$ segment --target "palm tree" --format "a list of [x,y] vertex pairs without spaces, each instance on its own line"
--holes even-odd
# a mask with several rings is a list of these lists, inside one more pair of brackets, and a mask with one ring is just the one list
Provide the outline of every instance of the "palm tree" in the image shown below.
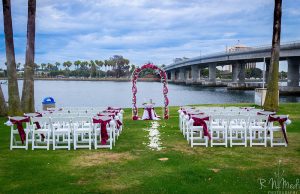
[[72,66],[72,62],[68,61],[67,61],[63,63],[63,67],[64,66],[66,70],[70,70],[68,69]]
[[47,65],[48,64],[42,63],[41,65],[42,71],[44,71]]
[[98,68],[98,77],[100,77],[100,70],[104,63],[102,62],[104,61],[99,60],[95,60],[95,62]]
[[26,56],[25,63],[24,78],[22,94],[22,98],[21,102],[23,111],[26,112],[33,112],[35,111],[34,98],[34,71],[35,65],[34,67],[35,41],[35,28],[36,4],[36,0],[28,0],[28,11],[27,32],[27,37]]
[[7,65],[8,87],[8,101],[9,107],[8,114],[11,115],[21,115],[22,113],[20,102],[20,98],[19,94],[16,69],[15,54],[14,50],[13,29],[12,24],[11,9],[11,5],[10,0],[2,0],[3,10],[4,31],[5,37],[6,53]]
[[78,60],[74,62],[74,64],[76,68],[76,70],[77,70],[81,63],[81,62],[82,61]]
[[275,0],[274,12],[273,29],[272,45],[271,58],[269,73],[268,79],[267,84],[268,82],[266,98],[265,100],[264,107],[265,110],[273,111],[277,111],[278,110],[279,98],[278,76],[279,72],[279,68],[280,46],[280,42],[281,26],[282,4],[282,0]]
[[62,65],[58,62],[55,62],[55,66],[57,70],[59,70],[59,66]]

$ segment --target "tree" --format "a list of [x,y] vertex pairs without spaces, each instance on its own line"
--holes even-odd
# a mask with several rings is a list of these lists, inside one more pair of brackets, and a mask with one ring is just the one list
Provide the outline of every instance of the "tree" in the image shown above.
[[94,61],[92,60],[91,59],[89,64],[90,70],[90,77],[96,77],[96,65]]
[[267,92],[265,101],[264,106],[263,106],[265,110],[273,111],[277,111],[278,110],[279,98],[279,89],[278,85],[279,77],[278,79],[279,69],[280,45],[281,24],[282,6],[282,0],[275,0],[274,12],[273,29],[272,45],[271,58],[269,73],[268,79],[267,81],[268,85],[267,88]]
[[130,68],[129,64],[129,60],[120,55],[115,55],[109,59],[107,63],[111,66],[114,67],[115,67],[116,77],[118,78],[124,74],[125,72],[129,72],[129,68]]
[[61,64],[58,62],[57,63],[56,61],[55,66],[58,71]]
[[46,68],[47,64],[43,63],[42,62],[41,67],[43,72],[45,68]]
[[81,62],[82,61],[78,60],[74,62],[74,64],[76,68],[76,70],[77,70],[81,63]]
[[8,86],[8,101],[9,107],[8,114],[11,115],[21,115],[22,113],[20,102],[20,98],[19,94],[16,69],[15,54],[14,50],[13,29],[12,24],[11,9],[11,5],[10,0],[2,0],[3,10],[4,32],[5,36],[6,54],[7,64]]
[[35,28],[36,4],[36,0],[28,0],[28,11],[27,32],[27,37],[26,56],[25,63],[24,78],[22,94],[22,98],[21,102],[23,111],[26,112],[33,112],[35,111],[34,98],[34,71],[35,65],[34,61],[35,47]]
[[98,77],[100,77],[100,70],[104,63],[102,62],[104,61],[99,60],[95,60],[95,62],[97,66],[98,71],[99,73],[98,72]]
[[68,69],[72,66],[72,62],[68,61],[67,61],[63,63],[63,66],[67,69],[65,70],[70,70]]

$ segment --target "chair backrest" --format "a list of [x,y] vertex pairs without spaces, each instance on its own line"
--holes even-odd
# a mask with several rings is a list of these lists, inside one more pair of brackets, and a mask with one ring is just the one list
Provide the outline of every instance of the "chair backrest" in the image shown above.
[[252,126],[261,126],[266,127],[268,120],[268,116],[266,115],[251,115],[253,116],[249,116],[249,125]]
[[231,117],[231,116],[219,114],[220,115],[211,115],[209,121],[210,125],[215,124],[219,125],[228,126],[228,122],[230,121]]
[[91,117],[87,116],[79,116],[72,118],[72,122],[75,123],[75,122],[86,123],[90,123],[91,121]]
[[249,116],[245,115],[232,115],[230,119],[229,125],[241,125],[247,127],[249,124]]
[[71,122],[72,118],[68,117],[53,117],[52,119],[51,117],[51,121],[52,127],[55,123],[57,126],[64,127],[69,127],[71,126]]
[[32,117],[31,119],[31,123],[33,127],[33,124],[37,123],[39,124],[41,128],[50,128],[51,121],[49,117]]

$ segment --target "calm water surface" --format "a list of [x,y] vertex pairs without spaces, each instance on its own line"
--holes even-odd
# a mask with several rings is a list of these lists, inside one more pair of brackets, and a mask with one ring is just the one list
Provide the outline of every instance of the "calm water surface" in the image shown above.
[[[51,96],[55,99],[57,106],[107,106],[130,107],[132,106],[132,101],[131,82],[96,81],[45,81],[39,80],[35,82],[35,100],[37,109],[40,110],[42,101],[44,97]],[[229,91],[225,88],[214,88],[196,87],[179,85],[169,84],[169,92],[168,96],[170,101],[170,105],[205,104],[230,103],[254,103],[254,91]],[[140,107],[142,103],[151,99],[155,102],[157,106],[163,106],[162,84],[158,82],[138,82],[137,85],[138,90],[137,97],[137,103]],[[300,97],[280,97],[280,102],[300,102]],[[5,96],[7,100],[7,85],[2,85]],[[22,86],[22,81],[19,81],[20,91]]]

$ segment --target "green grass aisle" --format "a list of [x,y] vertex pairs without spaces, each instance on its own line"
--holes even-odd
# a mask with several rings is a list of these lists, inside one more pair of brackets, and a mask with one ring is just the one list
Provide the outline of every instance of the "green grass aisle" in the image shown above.
[[[290,143],[287,148],[283,147],[268,148],[260,147],[235,147],[231,148],[215,147],[211,148],[199,147],[191,148],[178,129],[178,107],[170,107],[170,120],[159,120],[160,140],[164,148],[159,151],[149,149],[147,145],[149,141],[145,128],[151,127],[151,121],[131,121],[131,109],[125,109],[124,130],[116,144],[113,150],[87,150],[83,149],[74,151],[60,150],[53,151],[39,150],[9,150],[9,128],[3,125],[5,118],[0,118],[0,193],[223,193],[260,193],[272,190],[270,185],[261,190],[259,180],[264,179],[268,180],[273,177],[278,168],[278,162],[282,161],[280,169],[284,170],[283,178],[293,184],[300,175],[300,103],[281,104],[280,113],[289,114],[292,120],[292,124],[288,126],[288,136]],[[169,158],[164,161],[158,160],[161,158]],[[161,115],[161,110],[157,113]]]

